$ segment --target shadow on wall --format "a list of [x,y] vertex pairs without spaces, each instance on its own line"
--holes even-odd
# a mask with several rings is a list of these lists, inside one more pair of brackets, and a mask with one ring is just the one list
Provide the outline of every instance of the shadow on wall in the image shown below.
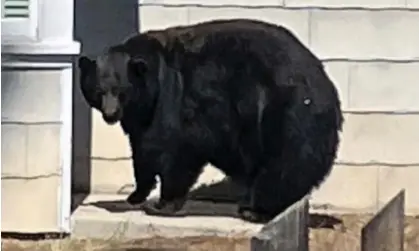
[[[122,1],[108,0],[75,0],[74,27],[75,31],[74,34],[75,40],[80,41],[82,46],[81,54],[94,57],[101,53],[104,49],[111,45],[119,43],[125,39],[130,35],[139,31],[138,0],[126,0]],[[74,102],[73,109],[73,144],[72,161],[73,165],[72,170],[72,193],[85,194],[87,195],[90,191],[91,169],[90,165],[92,128],[91,111],[84,99],[79,88],[79,74],[77,64],[75,59],[74,66],[74,85],[73,98]],[[72,202],[72,212],[82,202],[78,200]]]

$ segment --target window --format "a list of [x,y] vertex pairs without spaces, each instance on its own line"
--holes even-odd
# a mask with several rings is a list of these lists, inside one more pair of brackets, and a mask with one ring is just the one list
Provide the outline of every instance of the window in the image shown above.
[[1,33],[2,37],[2,42],[12,42],[17,40],[20,41],[32,41],[36,40],[37,36],[37,0],[2,0],[1,17],[2,17],[1,22],[2,29]]

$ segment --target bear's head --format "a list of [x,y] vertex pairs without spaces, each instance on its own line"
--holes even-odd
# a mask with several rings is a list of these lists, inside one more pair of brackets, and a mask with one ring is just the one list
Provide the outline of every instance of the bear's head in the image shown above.
[[114,46],[95,59],[91,59],[85,56],[79,57],[78,64],[80,71],[80,85],[83,95],[90,106],[100,111],[105,122],[109,124],[113,124],[121,120],[128,106],[148,111],[140,113],[156,113],[156,103],[160,104],[161,112],[166,113],[165,108],[175,109],[174,105],[179,105],[178,99],[181,94],[182,81],[178,71],[168,66],[161,53],[145,53],[133,55],[125,52],[127,50],[122,46]]
[[[129,55],[123,52],[110,50],[94,59],[91,59],[85,56],[81,56],[78,61],[78,65],[80,70],[80,86],[84,97],[90,106],[100,111],[105,122],[109,124],[114,124],[122,119],[126,106],[135,99],[138,101],[140,94],[146,92],[145,84],[146,62],[138,60],[131,60]],[[139,92],[142,86],[144,92]]]

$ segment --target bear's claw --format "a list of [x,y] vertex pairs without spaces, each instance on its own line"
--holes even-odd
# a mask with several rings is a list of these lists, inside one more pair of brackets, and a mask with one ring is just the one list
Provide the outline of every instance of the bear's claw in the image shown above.
[[268,215],[262,214],[254,211],[249,208],[239,207],[238,213],[241,219],[242,219],[249,222],[256,223],[261,223],[265,224],[269,222],[272,219]]
[[180,201],[167,202],[163,202],[159,201],[159,202],[146,203],[143,207],[144,212],[149,215],[159,216],[174,217],[180,217],[185,216],[185,212],[181,210],[183,206],[184,202]]

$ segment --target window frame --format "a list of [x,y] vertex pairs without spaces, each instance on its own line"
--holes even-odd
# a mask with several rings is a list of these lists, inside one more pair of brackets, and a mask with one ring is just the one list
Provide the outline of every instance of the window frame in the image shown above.
[[[1,39],[2,43],[8,44],[18,42],[33,42],[37,41],[38,37],[38,4],[40,0],[28,0],[29,4],[29,18],[4,18],[2,14],[1,23]],[[6,0],[2,0],[2,11],[3,13],[4,4]]]

